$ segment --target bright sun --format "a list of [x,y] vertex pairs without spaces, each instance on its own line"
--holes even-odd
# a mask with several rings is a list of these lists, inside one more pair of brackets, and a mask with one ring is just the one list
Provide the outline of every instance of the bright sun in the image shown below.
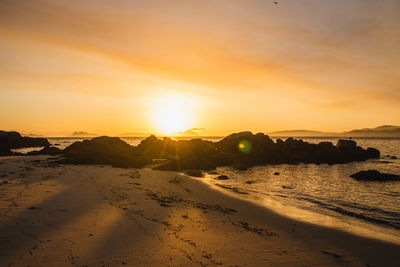
[[159,97],[154,101],[153,112],[153,118],[157,128],[163,134],[172,134],[181,131],[187,130],[193,119],[192,113],[193,105],[191,105],[192,100],[188,98],[181,95],[171,94],[173,95],[166,95]]

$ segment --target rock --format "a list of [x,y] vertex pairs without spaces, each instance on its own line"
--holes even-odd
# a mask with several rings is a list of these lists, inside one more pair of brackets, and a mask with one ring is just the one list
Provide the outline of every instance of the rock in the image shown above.
[[202,171],[198,170],[186,170],[188,171],[183,172],[187,175],[195,177],[203,177],[204,175]]
[[248,184],[252,184],[256,182],[254,181],[249,180],[244,183]]
[[215,178],[217,180],[228,180],[229,178],[229,177],[225,175],[221,175]]
[[274,172],[273,175],[280,175],[280,173],[278,172]]
[[397,157],[396,156],[392,156],[389,158],[393,159],[397,159]]
[[356,142],[353,140],[349,140],[339,139],[336,145],[337,148],[342,149],[352,149],[356,147]]
[[27,155],[58,155],[62,154],[62,150],[59,149],[59,148],[47,146],[42,149],[38,151],[32,151],[27,153]]
[[131,168],[129,167],[138,168],[143,167],[145,164],[150,162],[150,161],[138,154],[134,147],[131,146],[117,137],[113,137],[101,136],[102,137],[97,137],[90,140],[79,141],[72,144],[63,150],[64,159],[60,161],[60,163],[79,164],[94,164],[103,165],[108,164],[116,167]]
[[351,177],[358,180],[367,181],[400,181],[400,175],[381,173],[376,170],[368,170],[366,171],[361,171],[351,175],[349,176]]
[[0,144],[0,156],[4,156],[11,155],[13,154],[10,149],[7,145]]
[[376,163],[381,163],[385,164],[394,163],[392,161],[378,160],[380,161],[376,161]]
[[[171,139],[164,138],[164,140],[152,141],[157,144],[150,147],[148,151],[144,151],[144,156],[157,155],[158,157],[170,159],[168,162],[154,168],[158,170],[172,170],[176,171],[183,170],[214,170],[218,166],[226,165],[226,158],[218,151],[213,142],[197,139],[176,141]],[[138,146],[138,152],[142,153],[144,146],[142,144]]]
[[366,156],[369,158],[380,158],[380,151],[374,148],[372,148],[368,147],[366,151]]
[[329,142],[325,141],[324,142],[320,142],[318,145],[318,146],[326,148],[331,148],[335,146],[331,143],[333,142]]
[[291,186],[283,185],[282,188],[285,189],[293,189],[293,187]]

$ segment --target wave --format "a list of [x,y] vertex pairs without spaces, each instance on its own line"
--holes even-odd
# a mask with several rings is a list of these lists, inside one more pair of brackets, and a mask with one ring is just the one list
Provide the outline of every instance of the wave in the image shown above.
[[340,203],[341,205],[334,203],[329,203],[313,198],[305,196],[297,196],[296,199],[309,202],[317,205],[322,208],[344,215],[352,217],[368,222],[391,227],[395,229],[400,230],[400,213],[398,212],[386,211],[378,208],[374,208],[365,206],[355,203]]

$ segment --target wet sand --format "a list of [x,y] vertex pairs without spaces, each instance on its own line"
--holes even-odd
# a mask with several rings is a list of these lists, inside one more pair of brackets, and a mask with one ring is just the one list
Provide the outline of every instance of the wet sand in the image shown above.
[[290,219],[258,205],[215,190],[198,180],[174,172],[112,168],[108,166],[79,166],[50,164],[47,156],[26,157],[0,157],[0,266],[136,266],[140,265],[153,266],[373,266],[398,266],[400,259],[400,245],[359,236],[333,229],[310,224]]

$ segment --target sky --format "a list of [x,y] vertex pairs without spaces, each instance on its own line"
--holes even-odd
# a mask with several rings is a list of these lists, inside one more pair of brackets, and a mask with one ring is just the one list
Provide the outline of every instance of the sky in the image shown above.
[[303,129],[329,131],[341,131],[387,124],[400,125],[400,0],[281,0],[277,3],[265,0],[148,0],[144,1],[112,0],[83,1],[73,0],[43,1],[0,0],[0,124],[2,129],[47,135],[68,135],[75,131],[112,135],[131,132],[150,133],[167,133],[201,127],[201,135],[223,135],[239,131],[265,132],[292,129]]

